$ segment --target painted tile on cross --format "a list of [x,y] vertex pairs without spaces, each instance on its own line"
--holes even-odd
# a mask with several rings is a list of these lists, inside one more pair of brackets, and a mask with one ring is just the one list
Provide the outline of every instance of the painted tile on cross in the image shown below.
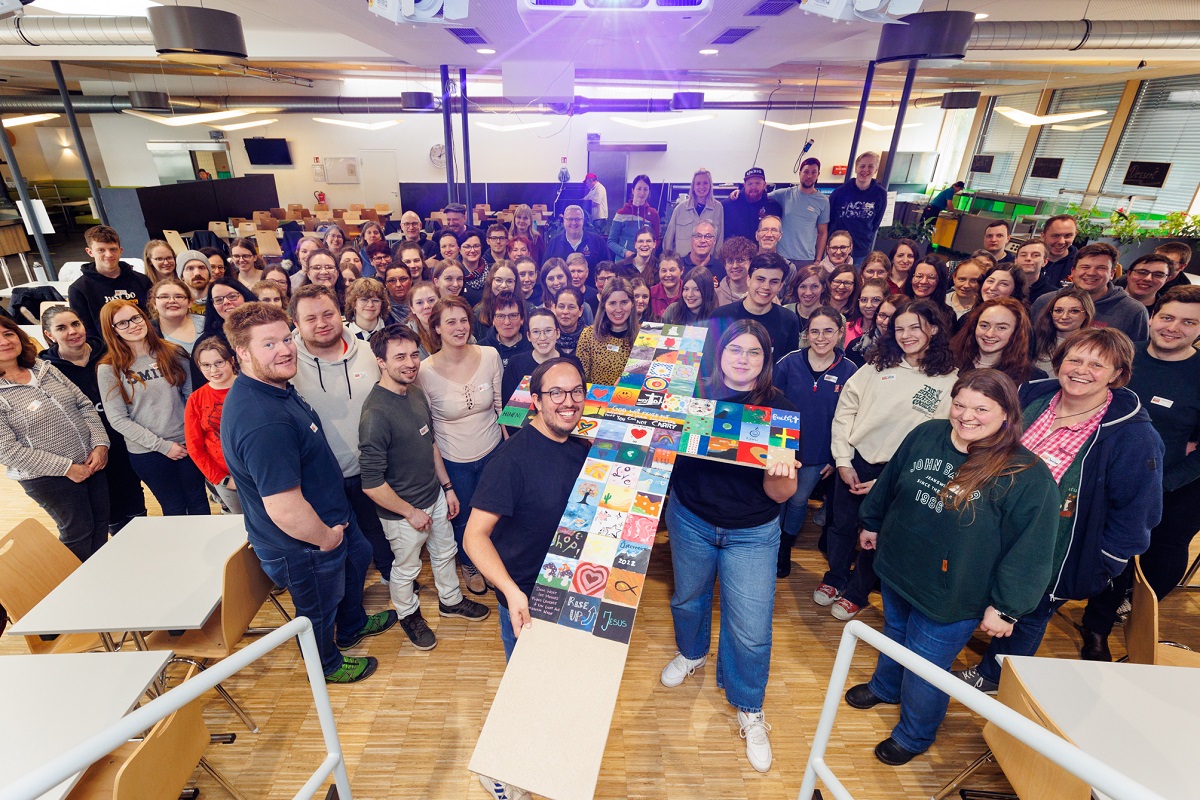
[[[657,515],[648,515],[640,512],[627,515],[624,526],[620,535],[622,540],[648,546],[653,545],[658,526]],[[661,497],[656,503],[652,503],[648,497],[641,505],[643,511],[651,511],[656,507],[661,509]]]
[[581,553],[578,557],[580,561],[607,566],[611,566],[615,558],[620,540],[603,536],[588,536],[585,542]]
[[627,514],[607,509],[600,509],[588,529],[590,535],[607,537],[615,539],[620,538],[626,523]]

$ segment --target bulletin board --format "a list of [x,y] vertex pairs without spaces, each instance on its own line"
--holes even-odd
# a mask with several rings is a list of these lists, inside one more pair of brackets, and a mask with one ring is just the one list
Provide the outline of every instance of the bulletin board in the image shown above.
[[357,157],[324,157],[326,182],[333,184],[360,184],[360,169]]

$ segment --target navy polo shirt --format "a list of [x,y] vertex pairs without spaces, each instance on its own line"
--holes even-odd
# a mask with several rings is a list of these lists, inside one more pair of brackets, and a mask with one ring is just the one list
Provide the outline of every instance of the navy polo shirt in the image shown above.
[[222,412],[221,441],[226,464],[236,483],[243,508],[249,541],[253,546],[280,549],[311,548],[315,546],[290,537],[275,524],[265,510],[262,498],[300,487],[303,495],[323,522],[330,527],[351,521],[352,513],[344,490],[340,466],[325,437],[319,417],[290,384],[282,390],[241,373],[228,392]]

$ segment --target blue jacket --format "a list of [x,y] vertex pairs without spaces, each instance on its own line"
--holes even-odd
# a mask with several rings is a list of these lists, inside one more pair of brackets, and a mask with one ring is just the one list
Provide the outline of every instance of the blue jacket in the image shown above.
[[[1113,399],[1098,430],[1077,457],[1082,460],[1080,483],[1066,556],[1057,574],[1052,579],[1049,592],[1053,599],[1088,599],[1107,588],[1111,580],[1124,571],[1130,559],[1148,549],[1151,529],[1161,520],[1164,445],[1136,394],[1127,388],[1113,389]],[[1041,401],[1043,406],[1060,387],[1056,377],[1023,384],[1018,391],[1022,407]]]
[[822,466],[834,463],[831,451],[831,427],[834,414],[843,385],[857,371],[857,366],[844,356],[841,350],[837,350],[835,361],[820,380],[816,379],[809,365],[807,348],[788,353],[774,368],[773,383],[795,406],[800,413],[802,422],[799,460],[805,466]]

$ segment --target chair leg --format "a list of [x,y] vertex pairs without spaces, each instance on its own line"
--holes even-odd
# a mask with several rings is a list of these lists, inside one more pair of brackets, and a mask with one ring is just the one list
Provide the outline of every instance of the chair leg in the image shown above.
[[951,795],[958,786],[985,764],[994,760],[993,752],[989,749],[956,775],[940,789],[937,793],[932,796],[931,800],[943,800]]
[[1200,569],[1200,554],[1192,563],[1178,585],[1178,588],[1193,590],[1200,590],[1200,585],[1193,585],[1192,580]]
[[292,618],[284,608],[275,594],[270,594],[268,599],[280,614],[284,618],[285,622],[291,622]]
[[[216,684],[214,688],[226,703],[238,716],[251,732],[258,733],[259,728],[245,710],[238,704],[221,684]],[[206,669],[205,663],[188,658],[176,656],[167,663],[186,663],[194,666],[201,671]]]
[[199,767],[205,771],[233,797],[237,800],[246,800],[245,796],[241,794],[225,776],[208,762],[207,758],[201,757],[199,763]]

